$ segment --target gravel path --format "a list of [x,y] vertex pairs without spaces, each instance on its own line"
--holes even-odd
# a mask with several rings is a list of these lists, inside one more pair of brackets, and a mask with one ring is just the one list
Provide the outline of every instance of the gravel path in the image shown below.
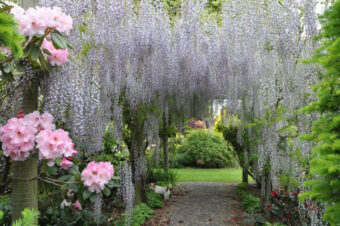
[[214,226],[228,226],[241,225],[233,221],[243,217],[245,212],[240,208],[239,198],[235,192],[235,188],[238,183],[201,182],[180,182],[176,187],[174,194],[162,209],[157,211],[153,220],[149,221],[146,225],[152,225],[197,226],[205,225]]

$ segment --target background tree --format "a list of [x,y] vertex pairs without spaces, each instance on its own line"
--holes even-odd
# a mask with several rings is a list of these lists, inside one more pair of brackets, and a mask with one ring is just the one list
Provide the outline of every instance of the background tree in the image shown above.
[[340,0],[333,3],[327,11],[319,18],[322,25],[322,32],[317,38],[322,41],[321,46],[316,52],[314,56],[310,61],[320,64],[325,69],[325,73],[320,77],[321,81],[313,88],[316,93],[317,100],[313,102],[302,110],[305,112],[310,113],[314,111],[320,113],[320,118],[312,124],[312,133],[303,137],[313,141],[317,144],[313,147],[313,157],[309,164],[309,174],[311,177],[307,184],[311,186],[311,191],[306,192],[300,196],[315,198],[319,201],[328,203],[324,217],[331,225],[338,225],[340,222],[340,216],[339,212],[340,208],[340,113],[340,71],[339,67],[340,45],[340,26],[338,22],[340,19]]

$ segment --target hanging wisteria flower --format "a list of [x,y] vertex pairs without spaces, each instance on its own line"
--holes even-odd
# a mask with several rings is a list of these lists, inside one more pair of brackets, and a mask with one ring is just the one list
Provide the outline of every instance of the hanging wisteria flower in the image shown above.
[[48,60],[52,66],[60,66],[67,62],[68,62],[68,57],[69,53],[67,49],[63,50],[64,49],[55,49],[52,43],[53,42],[48,41],[45,39],[43,43],[41,48],[44,49],[48,50],[50,53],[51,54],[47,56]]
[[98,193],[102,190],[103,190],[105,186],[110,180],[113,177],[114,173],[114,169],[111,163],[107,162],[101,162],[97,163],[93,161],[91,161],[83,171],[81,176],[82,180],[84,183],[84,185],[88,187],[89,191]]
[[24,161],[29,155],[31,150],[33,150],[35,143],[35,133],[38,131],[29,123],[25,119],[19,118],[11,118],[6,125],[0,128],[0,139],[2,143],[2,148],[4,151],[4,155],[8,157],[8,156],[12,159],[18,161]]
[[36,139],[37,143],[37,147],[39,150],[39,159],[44,159],[48,160],[48,164],[49,166],[53,166],[55,162],[55,159],[60,157],[69,157],[76,154],[78,152],[74,150],[74,145],[69,137],[67,132],[61,129],[59,129],[55,131],[47,130],[43,130],[38,134]]

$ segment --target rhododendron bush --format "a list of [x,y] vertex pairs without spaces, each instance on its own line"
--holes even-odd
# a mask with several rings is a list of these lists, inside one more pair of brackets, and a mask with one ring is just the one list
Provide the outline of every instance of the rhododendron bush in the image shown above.
[[68,58],[69,53],[68,49],[70,45],[64,36],[68,36],[73,28],[73,21],[71,17],[62,12],[61,8],[57,7],[40,7],[30,8],[26,10],[15,4],[10,2],[6,3],[12,7],[9,11],[18,22],[18,29],[20,33],[26,37],[26,43],[24,45],[24,56],[32,63],[39,66],[48,71],[50,70],[50,66],[60,66],[69,61]]
[[[112,188],[118,185],[114,176],[114,170],[113,165],[109,162],[90,162],[83,171],[79,171],[79,166],[84,166],[84,164],[74,164],[79,162],[74,156],[78,153],[74,148],[74,144],[66,131],[55,126],[53,116],[47,112],[42,114],[37,111],[26,115],[20,110],[16,117],[9,119],[7,123],[0,128],[0,138],[4,155],[15,161],[24,161],[32,155],[36,153],[41,161],[41,168],[39,171],[38,179],[44,184],[52,184],[54,188],[48,190],[44,189],[45,194],[48,191],[50,195],[59,190],[57,193],[63,192],[62,196],[54,201],[56,206],[52,208],[59,208],[60,214],[71,213],[72,221],[82,218],[90,220],[95,217],[96,213],[91,211],[94,202],[101,203],[102,195],[110,196]],[[84,205],[91,209],[84,209]]]
[[55,130],[55,126],[53,123],[53,116],[48,113],[41,114],[37,111],[36,111],[25,116],[20,115],[19,118],[11,118],[6,125],[0,128],[0,138],[5,155],[10,157],[14,160],[19,161],[23,161],[28,158],[31,152],[33,152],[35,145],[35,141],[37,144],[36,146],[39,150],[39,160],[48,160],[48,165],[52,166],[57,158],[70,157],[78,153],[73,149],[74,145],[68,135],[68,133],[61,129]]
[[[74,149],[74,145],[67,132],[62,129],[55,130],[56,126],[53,123],[53,117],[50,113],[45,113],[41,115],[37,110],[32,113],[25,115],[21,112],[18,113],[17,117],[11,118],[6,125],[0,128],[0,140],[2,143],[2,148],[4,151],[4,155],[16,161],[25,161],[35,150],[35,146],[39,151],[39,159],[48,161],[47,166],[53,166],[57,159],[62,159],[59,165],[63,169],[69,169],[73,164],[72,157],[78,153]],[[97,163],[92,160],[83,171],[81,175],[81,179],[91,192],[99,193],[110,181],[114,174],[114,169],[111,163],[107,162],[101,162]]]

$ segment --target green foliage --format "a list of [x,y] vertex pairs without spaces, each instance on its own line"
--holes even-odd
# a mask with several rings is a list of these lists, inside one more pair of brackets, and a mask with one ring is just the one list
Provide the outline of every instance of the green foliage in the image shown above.
[[297,189],[299,185],[298,180],[294,177],[290,175],[288,174],[290,173],[284,173],[286,174],[281,174],[280,177],[280,183],[281,187],[282,187],[287,190],[289,191],[291,190],[295,190]]
[[235,191],[236,189],[236,193],[241,196],[242,194],[246,192],[248,187],[248,183],[241,183],[237,185]]
[[329,9],[325,11],[324,15],[319,18],[322,25],[322,32],[317,38],[322,40],[321,46],[310,61],[320,64],[325,70],[325,74],[321,78],[321,82],[314,87],[318,99],[302,110],[305,113],[316,112],[320,113],[320,118],[313,123],[312,133],[303,137],[306,139],[311,140],[318,144],[313,147],[313,158],[310,162],[310,169],[309,173],[312,177],[306,184],[311,186],[311,190],[301,195],[302,200],[307,197],[315,198],[319,201],[328,203],[324,217],[331,225],[336,225],[340,224],[340,134],[340,75],[340,64],[339,60],[340,54],[340,26],[339,22],[340,18],[340,0],[336,0]]
[[35,223],[38,221],[39,211],[32,209],[33,210],[27,209],[25,209],[21,212],[22,218],[15,221],[12,225],[13,226],[35,226],[39,224]]
[[247,193],[248,184],[246,183],[241,183],[236,186],[236,192],[240,197],[241,195],[241,204],[242,208],[246,209],[248,213],[257,213],[261,212],[261,208],[260,199],[256,197],[251,194]]
[[261,205],[260,200],[259,198],[254,196],[250,194],[243,194],[241,197],[241,204],[242,208],[247,209],[245,210],[249,213],[257,213],[261,212]]
[[4,213],[4,215],[2,219],[0,219],[0,225],[10,225],[11,221],[11,216],[12,210],[11,201],[9,196],[5,196],[0,198],[0,211]]
[[[0,46],[3,46],[9,48],[12,52],[13,57],[19,58],[23,56],[23,46],[22,42],[24,41],[24,37],[20,34],[18,30],[18,26],[17,22],[11,14],[0,9]],[[0,3],[0,7],[2,6]]]
[[[154,211],[148,205],[144,203],[142,203],[137,205],[136,205],[134,209],[133,208],[132,216],[130,220],[130,226],[139,226],[143,224],[144,224],[147,219],[151,218]],[[122,214],[123,218],[123,223],[125,220],[125,218],[129,215],[126,212]]]
[[0,220],[2,220],[4,216],[4,212],[2,211],[0,211]]
[[182,168],[186,166],[187,165],[189,165],[189,161],[186,154],[182,153],[178,153],[173,157],[175,158],[171,158],[170,164],[172,168]]
[[162,196],[159,194],[152,191],[148,192],[147,193],[147,204],[152,208],[159,208],[163,206]]
[[161,186],[163,185],[167,186],[170,184],[175,184],[175,183],[177,180],[178,176],[176,172],[174,171],[169,171],[167,172],[162,169],[149,169],[147,178],[150,183],[155,183]]
[[[93,211],[87,210],[89,209],[84,209],[80,211],[75,211],[73,207],[66,207],[63,209],[60,208],[60,203],[57,204],[59,205],[53,205],[52,207],[48,207],[47,211],[44,212],[41,216],[39,220],[39,224],[42,225],[46,226],[63,225],[76,225],[74,226],[80,225],[84,226],[93,225],[97,225],[93,223],[94,215]],[[107,219],[102,215],[100,221],[101,219],[101,223],[103,223],[107,222]],[[91,208],[94,205],[92,204]]]
[[256,197],[253,195],[247,192],[248,187],[248,183],[240,183],[240,184],[236,186],[236,193],[240,196],[242,209],[243,208],[247,211],[246,218],[244,221],[247,223],[251,223],[254,225],[264,225],[265,221],[265,219],[262,215],[262,211],[260,198]]
[[180,148],[179,152],[186,154],[188,161],[189,166],[197,167],[212,168],[216,168],[233,167],[237,165],[236,161],[233,155],[231,147],[225,142],[221,136],[213,134],[207,130],[193,130],[187,137],[183,144]]

